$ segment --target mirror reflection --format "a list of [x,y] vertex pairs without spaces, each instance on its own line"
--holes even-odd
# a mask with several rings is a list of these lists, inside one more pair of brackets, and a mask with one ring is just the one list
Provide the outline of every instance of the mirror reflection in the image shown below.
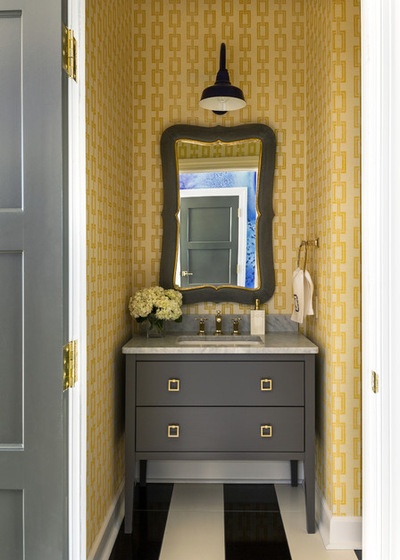
[[225,285],[232,286],[240,286],[252,289],[260,287],[256,250],[257,224],[259,214],[257,202],[261,151],[261,141],[257,139],[246,139],[235,142],[224,142],[208,143],[183,140],[176,142],[176,152],[179,188],[179,209],[178,218],[179,241],[177,249],[175,272],[175,288],[186,288],[210,284],[216,287]]
[[203,127],[188,125],[173,125],[164,131],[161,138],[161,152],[164,193],[162,250],[160,268],[160,285],[166,288],[174,288],[182,291],[184,303],[230,301],[253,304],[256,298],[263,302],[268,300],[273,294],[275,287],[272,244],[272,196],[276,146],[275,135],[271,128],[262,124],[247,124],[233,127]]

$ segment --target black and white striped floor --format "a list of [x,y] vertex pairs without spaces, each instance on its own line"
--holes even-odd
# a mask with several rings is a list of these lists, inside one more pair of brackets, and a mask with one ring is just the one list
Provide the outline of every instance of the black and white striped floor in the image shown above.
[[358,560],[353,551],[326,551],[319,534],[311,535],[306,533],[303,489],[284,485],[242,484],[150,484],[143,487],[135,486],[134,527],[132,535],[125,535],[122,527],[109,560],[264,560],[268,558],[275,560]]

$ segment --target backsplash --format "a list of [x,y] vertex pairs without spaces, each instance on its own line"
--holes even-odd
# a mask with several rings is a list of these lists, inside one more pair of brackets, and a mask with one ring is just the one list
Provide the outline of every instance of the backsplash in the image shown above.
[[[199,329],[199,317],[206,318],[205,329],[206,334],[213,334],[215,330],[215,314],[188,315],[184,313],[181,324],[170,320],[165,322],[165,333],[197,333]],[[266,314],[265,319],[265,330],[266,334],[273,332],[298,332],[298,324],[292,321],[289,315],[279,314],[274,315]],[[222,330],[224,334],[232,334],[233,324],[233,320],[240,317],[239,328],[240,334],[248,334],[250,331],[250,314],[239,314],[233,315],[227,314],[222,316]]]

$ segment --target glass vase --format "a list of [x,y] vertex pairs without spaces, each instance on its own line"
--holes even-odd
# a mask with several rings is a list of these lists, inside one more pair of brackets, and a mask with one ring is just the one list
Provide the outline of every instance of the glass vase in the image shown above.
[[164,336],[164,321],[151,316],[149,316],[146,320],[140,323],[140,332],[147,338],[160,338]]

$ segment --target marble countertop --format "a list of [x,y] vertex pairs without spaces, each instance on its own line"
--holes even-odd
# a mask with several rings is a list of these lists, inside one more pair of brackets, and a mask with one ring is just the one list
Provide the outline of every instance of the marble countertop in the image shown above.
[[226,342],[221,346],[202,344],[190,344],[186,343],[183,345],[179,343],[179,335],[173,334],[168,334],[161,338],[152,338],[148,339],[143,336],[135,336],[124,345],[122,351],[125,354],[238,354],[318,354],[318,348],[313,342],[303,335],[299,333],[287,332],[272,332],[261,336],[262,344],[245,346],[237,344],[234,342]]

